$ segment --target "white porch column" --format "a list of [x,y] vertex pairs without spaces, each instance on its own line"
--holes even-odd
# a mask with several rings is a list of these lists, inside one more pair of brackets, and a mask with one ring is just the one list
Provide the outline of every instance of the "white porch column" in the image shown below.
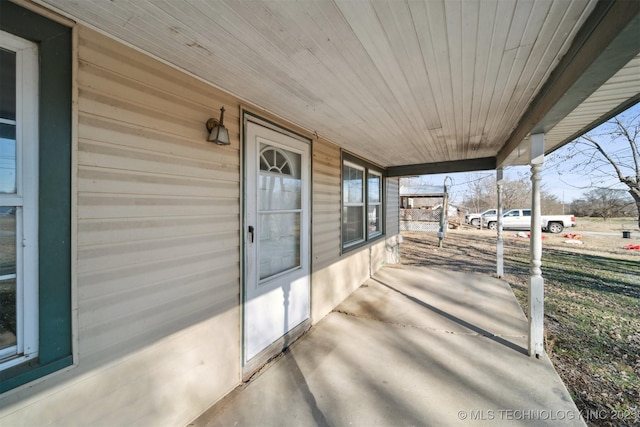
[[504,276],[504,261],[503,238],[503,220],[502,216],[503,210],[503,168],[498,168],[496,172],[497,192],[497,276],[500,278]]
[[544,282],[541,271],[542,259],[542,240],[541,217],[540,188],[541,172],[544,159],[544,134],[532,134],[530,138],[531,146],[531,178],[532,184],[530,250],[531,254],[529,288],[528,293],[529,305],[528,309],[529,321],[529,340],[528,351],[530,356],[539,358],[544,352],[543,334],[544,304]]

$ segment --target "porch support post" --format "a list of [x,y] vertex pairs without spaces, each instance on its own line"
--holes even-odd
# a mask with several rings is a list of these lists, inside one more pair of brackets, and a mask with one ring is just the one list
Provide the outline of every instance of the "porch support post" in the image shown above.
[[498,168],[496,172],[497,192],[497,263],[497,276],[501,278],[504,276],[504,262],[503,239],[503,220],[502,216],[503,212],[503,168]]
[[542,260],[542,240],[541,217],[540,188],[541,172],[544,160],[544,133],[530,135],[531,153],[531,173],[532,189],[531,212],[530,247],[531,258],[530,265],[530,275],[528,295],[529,338],[528,351],[530,356],[538,358],[544,353],[543,333],[544,305],[544,281],[541,270]]

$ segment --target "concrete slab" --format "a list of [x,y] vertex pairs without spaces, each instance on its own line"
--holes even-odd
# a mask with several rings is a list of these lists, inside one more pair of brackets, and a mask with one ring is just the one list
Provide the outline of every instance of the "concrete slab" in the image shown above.
[[258,376],[219,403],[192,424],[196,426],[358,426],[555,425],[585,425],[568,392],[547,358],[536,360],[525,355],[527,322],[508,285],[503,281],[486,276],[415,267],[398,266],[383,268]]

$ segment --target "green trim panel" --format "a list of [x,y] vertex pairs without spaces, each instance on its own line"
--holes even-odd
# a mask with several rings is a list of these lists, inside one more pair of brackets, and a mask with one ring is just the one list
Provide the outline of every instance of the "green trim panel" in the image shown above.
[[37,364],[29,369],[25,369],[7,379],[3,377],[0,383],[0,393],[3,393],[19,386],[35,380],[39,378],[69,366],[73,363],[72,356],[67,356],[45,365],[41,364]]
[[40,60],[39,81],[39,154],[40,158],[39,179],[39,358],[18,370],[10,369],[0,373],[2,384],[0,392],[13,388],[59,369],[72,363],[71,306],[71,136],[72,110],[72,40],[71,29],[54,22],[5,0],[0,0],[0,27],[5,31],[38,43]]

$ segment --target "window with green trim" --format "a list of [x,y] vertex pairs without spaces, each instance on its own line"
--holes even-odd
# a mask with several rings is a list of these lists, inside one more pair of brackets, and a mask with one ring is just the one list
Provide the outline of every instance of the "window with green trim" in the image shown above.
[[357,247],[382,236],[383,232],[383,174],[382,170],[356,157],[343,153],[342,166],[342,247],[344,251]]
[[382,234],[382,174],[371,170],[369,170],[367,174],[367,220],[368,234],[371,238]]
[[343,214],[342,239],[343,247],[346,247],[363,242],[365,238],[364,214],[365,210],[365,185],[364,181],[365,173],[365,168],[349,162],[344,162],[342,179],[343,189]]
[[38,80],[37,75],[38,53],[37,44],[0,30],[0,69],[2,73],[2,89],[0,101],[0,370],[37,357],[38,351],[37,331],[38,327],[37,293],[38,282],[37,255],[38,251],[37,230],[37,183],[38,167],[37,122]]
[[0,393],[12,389],[72,364],[71,319],[71,29],[5,0],[0,0],[0,153]]

